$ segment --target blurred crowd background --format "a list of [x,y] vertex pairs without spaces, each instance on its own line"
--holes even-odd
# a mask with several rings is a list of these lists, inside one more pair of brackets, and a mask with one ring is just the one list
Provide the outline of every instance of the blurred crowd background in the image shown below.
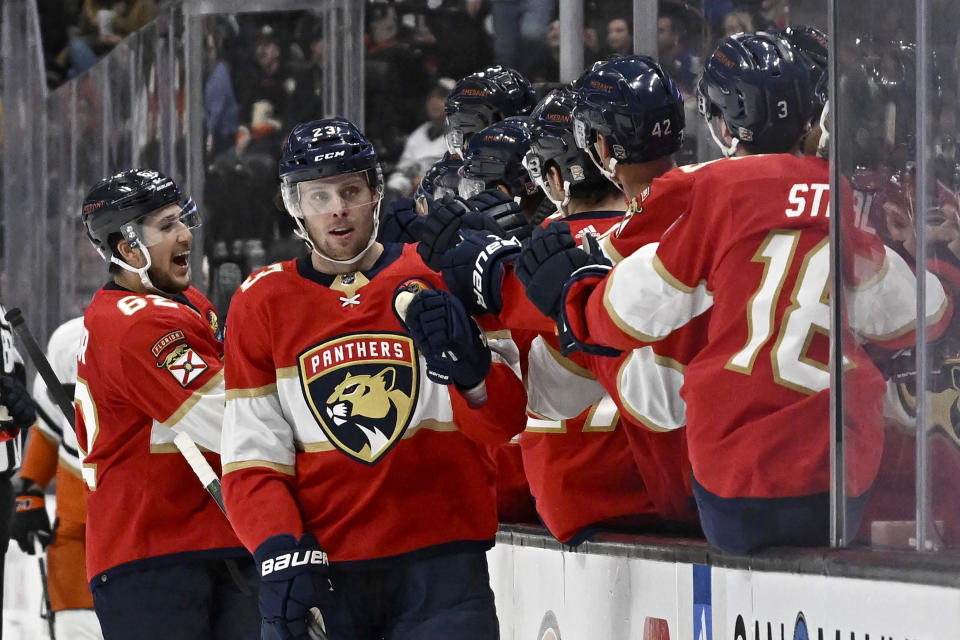
[[[278,208],[276,166],[284,133],[295,123],[324,115],[324,75],[331,49],[322,9],[265,11],[262,3],[239,3],[254,7],[202,15],[202,183],[193,169],[188,183],[203,206],[203,275],[197,282],[215,297],[219,264],[235,263],[221,289],[232,291],[237,279],[261,265],[300,252],[289,218]],[[511,66],[529,77],[541,97],[560,80],[560,28],[558,0],[366,0],[363,12],[363,128],[378,150],[387,182],[386,201],[412,193],[420,176],[444,153],[444,98],[458,79],[495,63]],[[679,164],[716,158],[696,110],[695,84],[704,60],[723,36],[802,23],[826,30],[827,0],[657,0],[656,47],[647,42],[643,52],[654,52],[686,97],[687,127]],[[78,123],[83,124],[84,106],[90,102],[91,117],[100,117],[99,77],[89,84],[98,88],[85,97],[83,79],[101,59],[137,29],[163,29],[165,16],[175,16],[176,0],[36,0],[46,82],[51,93],[74,84],[79,92]],[[841,3],[845,21],[860,23],[868,39],[843,39],[836,44],[841,55],[874,66],[888,64],[869,60],[891,42],[913,40],[916,29],[909,8],[897,0],[871,0],[869,13],[853,2]],[[597,60],[634,53],[634,3],[630,0],[583,0],[583,69]],[[944,27],[933,30],[939,101],[952,100],[957,93],[958,30],[945,26],[957,20],[948,0],[932,0],[944,6]],[[151,147],[164,132],[140,133],[145,123],[127,122],[124,116],[99,148],[79,151],[93,156],[144,136],[143,152],[138,147],[132,156],[142,164],[165,160],[164,150]],[[183,67],[184,42],[172,42],[174,68],[167,80],[176,96],[176,118],[183,120],[187,69]],[[201,143],[182,122],[177,145],[192,148]],[[125,70],[109,69],[103,73],[112,85]],[[187,157],[191,152],[176,145],[167,155]],[[165,80],[157,70],[147,72],[147,83]],[[890,85],[895,87],[904,73],[890,69]],[[127,83],[135,93],[138,74],[130,73]],[[951,150],[955,145],[948,134],[939,147]],[[903,101],[910,102],[912,87],[901,87]],[[943,122],[940,131],[956,131],[955,123]],[[169,33],[185,40],[179,23]],[[147,86],[147,102],[158,88]],[[180,172],[189,160],[167,170]],[[91,176],[103,174],[92,162]],[[943,118],[952,118],[953,109],[943,111]],[[870,42],[884,43],[872,52]],[[152,112],[146,125],[155,125]]]
[[[220,263],[237,263],[243,275],[262,264],[299,252],[289,220],[276,209],[275,167],[284,133],[295,123],[323,115],[324,57],[327,51],[320,10],[220,14],[206,17],[203,36],[204,180],[204,245],[210,286]],[[412,193],[418,179],[444,152],[444,98],[458,79],[497,62],[520,70],[544,93],[560,79],[559,54],[561,36],[557,0],[367,0],[365,13],[364,66],[365,132],[376,145],[387,180],[387,200]],[[671,73],[688,100],[689,131],[680,163],[698,159],[695,84],[703,60],[720,38],[736,32],[786,26],[789,20],[824,27],[825,1],[769,0],[660,0],[656,48],[660,63]],[[37,0],[47,85],[52,89],[85,72],[128,35],[147,24],[172,3],[167,0]],[[585,0],[584,5],[584,69],[594,61],[634,53],[633,4],[630,0]]]

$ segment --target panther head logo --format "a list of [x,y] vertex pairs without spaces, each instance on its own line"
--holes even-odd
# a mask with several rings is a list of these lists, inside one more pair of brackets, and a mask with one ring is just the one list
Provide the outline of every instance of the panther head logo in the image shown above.
[[299,373],[304,397],[330,445],[356,460],[371,465],[377,463],[403,436],[413,416],[419,389],[419,361],[411,338],[404,334],[391,332],[343,334],[306,349],[299,356]]
[[388,366],[375,375],[348,373],[326,401],[325,411],[333,426],[332,430],[340,441],[353,450],[367,454],[372,458],[376,458],[390,442],[390,438],[396,429],[399,408],[410,405],[410,397],[395,386],[397,373],[393,366]]

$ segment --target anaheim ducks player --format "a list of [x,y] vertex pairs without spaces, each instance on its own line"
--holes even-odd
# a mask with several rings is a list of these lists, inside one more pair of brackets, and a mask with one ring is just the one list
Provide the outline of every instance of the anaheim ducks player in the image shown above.
[[[330,638],[497,638],[498,627],[485,557],[498,526],[494,468],[483,444],[501,442],[523,429],[525,399],[521,381],[509,367],[492,361],[476,327],[446,292],[430,291],[410,306],[421,328],[439,320],[421,354],[392,310],[394,292],[414,279],[427,288],[442,286],[442,278],[423,264],[414,246],[376,242],[382,183],[374,147],[351,122],[336,118],[296,125],[285,143],[280,164],[283,199],[311,253],[301,258],[270,265],[250,275],[233,299],[229,313],[226,361],[227,404],[224,436],[224,493],[232,524],[261,567],[260,605],[264,639],[308,638],[305,617],[315,607]],[[464,395],[484,382],[493,401],[474,411]],[[457,352],[456,361],[435,356],[436,350]]]
[[[81,640],[102,640],[103,636],[93,606],[93,601],[86,575],[85,544],[86,501],[75,432],[57,407],[41,376],[36,376],[33,386],[33,397],[45,416],[53,420],[39,419],[32,429],[20,474],[21,486],[13,519],[12,535],[25,553],[35,553],[35,538],[47,547],[47,586],[56,636]],[[72,397],[77,373],[77,352],[83,330],[83,317],[77,317],[66,322],[55,330],[49,340],[46,355],[54,371]],[[51,528],[45,505],[44,489],[56,476],[56,512],[55,529]]]
[[95,294],[84,314],[84,328],[79,350],[75,395],[77,444],[83,459],[82,474],[87,486],[86,559],[94,604],[105,638],[257,638],[256,616],[252,609],[256,581],[252,559],[174,444],[175,431],[187,434],[204,450],[207,461],[217,470],[224,397],[218,321],[212,303],[190,285],[189,259],[193,228],[200,224],[196,209],[171,178],[150,170],[127,170],[97,183],[83,200],[82,219],[88,237],[109,265],[111,279]]

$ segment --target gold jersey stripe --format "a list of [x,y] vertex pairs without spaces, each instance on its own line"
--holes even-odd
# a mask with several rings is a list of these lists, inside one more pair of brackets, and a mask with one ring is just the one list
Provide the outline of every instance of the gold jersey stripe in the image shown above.
[[559,364],[565,369],[578,376],[593,380],[597,378],[586,368],[580,366],[570,359],[564,356],[550,344],[544,340],[543,343],[549,353],[555,360]]
[[277,383],[272,383],[261,387],[241,389],[230,389],[226,391],[226,401],[243,398],[258,398],[268,396],[277,393]]
[[229,463],[223,466],[223,475],[244,469],[255,468],[267,468],[287,475],[296,476],[296,469],[294,465],[287,465],[264,460],[247,460],[249,461],[233,462]]
[[162,424],[171,428],[175,425],[207,394],[223,382],[223,369],[221,369],[210,378],[207,383],[188,397],[172,415],[165,420]]
[[[457,425],[452,422],[443,422],[431,419],[425,419],[416,426],[409,427],[401,439],[407,439],[415,436],[417,431],[422,430],[427,430],[439,432],[454,432],[458,431]],[[334,446],[330,441],[320,441],[311,443],[295,442],[295,447],[298,452],[324,452],[336,450]]]
[[699,286],[703,284],[705,295],[713,296],[706,288],[706,280],[701,280],[696,287],[691,287],[682,282],[667,270],[660,260],[659,256],[654,255],[653,262],[653,269],[660,277],[672,287],[687,294],[694,294]]
[[[154,444],[150,445],[150,452],[153,454],[181,453],[174,443],[165,443],[163,444]],[[209,453],[212,451],[198,444],[197,446],[200,451],[205,453]]]

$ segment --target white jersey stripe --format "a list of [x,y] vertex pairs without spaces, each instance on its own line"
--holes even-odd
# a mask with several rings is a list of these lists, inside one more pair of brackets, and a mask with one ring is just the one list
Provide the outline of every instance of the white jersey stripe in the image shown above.
[[705,282],[688,288],[667,272],[656,256],[657,242],[642,247],[619,263],[611,273],[604,295],[604,303],[614,321],[624,332],[641,341],[650,342],[661,339],[709,309],[713,303],[712,293],[707,290]]
[[621,366],[617,380],[620,399],[628,413],[635,419],[655,431],[665,431],[680,428],[685,425],[685,414],[686,406],[679,394],[685,380],[681,365],[671,360],[656,355],[650,345],[634,350]]

